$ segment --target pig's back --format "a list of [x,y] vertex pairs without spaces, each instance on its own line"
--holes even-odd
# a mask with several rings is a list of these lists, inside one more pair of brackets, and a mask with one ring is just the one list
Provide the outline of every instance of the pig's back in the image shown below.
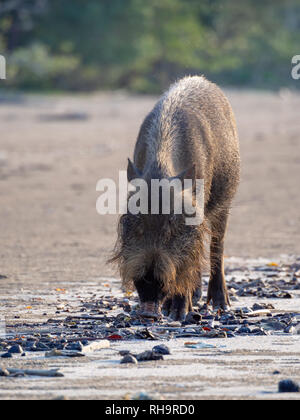
[[[225,95],[218,86],[208,81],[203,76],[185,77],[176,83],[165,93],[145,120],[140,132],[135,153],[135,160],[138,167],[145,172],[151,172],[153,165],[159,166],[165,176],[175,176],[196,163],[197,177],[205,179],[207,195],[208,198],[212,188],[216,189],[215,185],[222,183],[221,192],[228,195],[228,189],[234,190],[238,184],[239,176],[239,153],[238,138],[235,119],[232,109]],[[222,197],[218,197],[218,201],[223,201]]]

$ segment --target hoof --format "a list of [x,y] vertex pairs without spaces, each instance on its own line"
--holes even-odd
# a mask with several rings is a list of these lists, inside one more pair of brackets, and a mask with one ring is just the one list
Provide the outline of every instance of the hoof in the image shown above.
[[228,311],[230,308],[230,301],[227,292],[223,290],[216,292],[214,292],[208,295],[207,304],[212,303],[213,309],[213,310],[217,310]]
[[219,304],[215,305],[213,305],[213,311],[219,311],[226,312],[230,311],[230,306],[226,304],[217,305]]
[[172,321],[177,321],[181,322],[185,321],[186,317],[186,310],[182,311],[175,310],[170,312],[169,317]]
[[163,314],[167,317],[171,319],[173,321],[178,321],[182,322],[185,320],[188,310],[188,303],[186,297],[176,296],[175,297],[166,301],[163,308]]
[[202,290],[201,288],[197,288],[194,293],[192,298],[192,302],[193,306],[196,306],[200,304],[202,299]]
[[161,318],[162,314],[161,313],[160,306],[158,303],[148,302],[143,302],[142,304],[141,302],[141,307],[139,313],[139,314],[142,318],[153,319],[157,320]]

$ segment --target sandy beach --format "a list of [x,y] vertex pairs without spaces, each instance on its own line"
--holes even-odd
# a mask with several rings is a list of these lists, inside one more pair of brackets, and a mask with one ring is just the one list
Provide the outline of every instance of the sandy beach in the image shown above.
[[[117,216],[99,216],[96,211],[96,182],[102,178],[118,179],[119,170],[126,170],[127,157],[131,157],[140,124],[155,102],[156,97],[130,95],[122,92],[69,96],[19,96],[0,98],[0,316],[7,324],[9,333],[23,334],[26,323],[32,331],[33,325],[61,315],[58,306],[68,304],[71,312],[78,302],[95,295],[100,297],[106,292],[116,294],[120,292],[118,273],[105,263],[115,241]],[[205,398],[216,399],[248,399],[278,398],[277,381],[289,377],[300,382],[299,360],[300,354],[299,335],[279,334],[262,337],[237,337],[225,342],[225,348],[218,348],[224,341],[215,338],[208,342],[218,347],[208,351],[191,351],[184,348],[184,340],[171,340],[172,355],[161,364],[154,362],[141,366],[119,366],[118,350],[140,346],[148,350],[152,345],[147,342],[113,343],[110,348],[90,355],[83,360],[46,360],[42,354],[36,354],[1,362],[1,366],[50,368],[59,367],[66,377],[61,380],[22,378],[0,379],[0,392],[1,398],[94,398],[105,399],[122,398],[128,393],[133,395],[142,389],[165,399]],[[284,90],[277,93],[232,90],[228,89],[227,93],[235,112],[240,136],[242,160],[242,180],[239,192],[233,206],[226,246],[226,258],[229,267],[246,267],[250,276],[254,267],[271,263],[299,263],[300,249],[299,179],[300,171],[300,121],[299,117],[300,95]],[[297,290],[293,300],[270,299],[277,311],[300,312],[299,303],[300,296]],[[249,306],[258,301],[254,298],[242,298],[235,306]],[[283,375],[276,378],[271,374],[277,368]],[[299,398],[299,394],[288,394],[286,398]]]

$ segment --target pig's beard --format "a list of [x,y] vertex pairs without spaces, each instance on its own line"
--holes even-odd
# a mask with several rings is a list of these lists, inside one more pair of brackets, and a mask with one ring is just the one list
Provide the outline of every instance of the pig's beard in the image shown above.
[[109,262],[118,264],[119,269],[124,289],[130,291],[135,289],[134,282],[144,277],[150,268],[155,278],[161,281],[162,290],[167,297],[171,297],[177,295],[186,296],[190,291],[192,294],[199,285],[200,275],[209,266],[208,251],[205,246],[205,239],[211,234],[206,221],[200,226],[192,230],[187,232],[179,226],[177,228],[179,232],[175,232],[174,238],[178,237],[179,241],[165,242],[169,244],[165,246],[163,237],[156,241],[156,238],[144,239],[142,242],[136,241],[132,230],[124,235],[121,218],[118,229],[118,237],[113,255]]
[[117,255],[112,259],[118,263],[123,286],[126,290],[134,290],[134,280],[142,279],[151,268],[154,278],[159,279],[162,285],[162,290],[166,296],[184,295],[188,292],[193,292],[199,285],[201,257],[201,251],[202,247],[194,246],[185,253],[177,253],[162,248],[154,250],[136,247],[132,248],[125,245]]

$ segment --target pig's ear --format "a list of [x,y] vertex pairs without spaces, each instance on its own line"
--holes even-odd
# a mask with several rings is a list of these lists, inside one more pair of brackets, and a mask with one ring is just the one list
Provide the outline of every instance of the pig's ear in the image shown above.
[[128,182],[130,182],[135,179],[143,177],[141,172],[134,164],[130,159],[128,159],[128,163],[127,174]]

